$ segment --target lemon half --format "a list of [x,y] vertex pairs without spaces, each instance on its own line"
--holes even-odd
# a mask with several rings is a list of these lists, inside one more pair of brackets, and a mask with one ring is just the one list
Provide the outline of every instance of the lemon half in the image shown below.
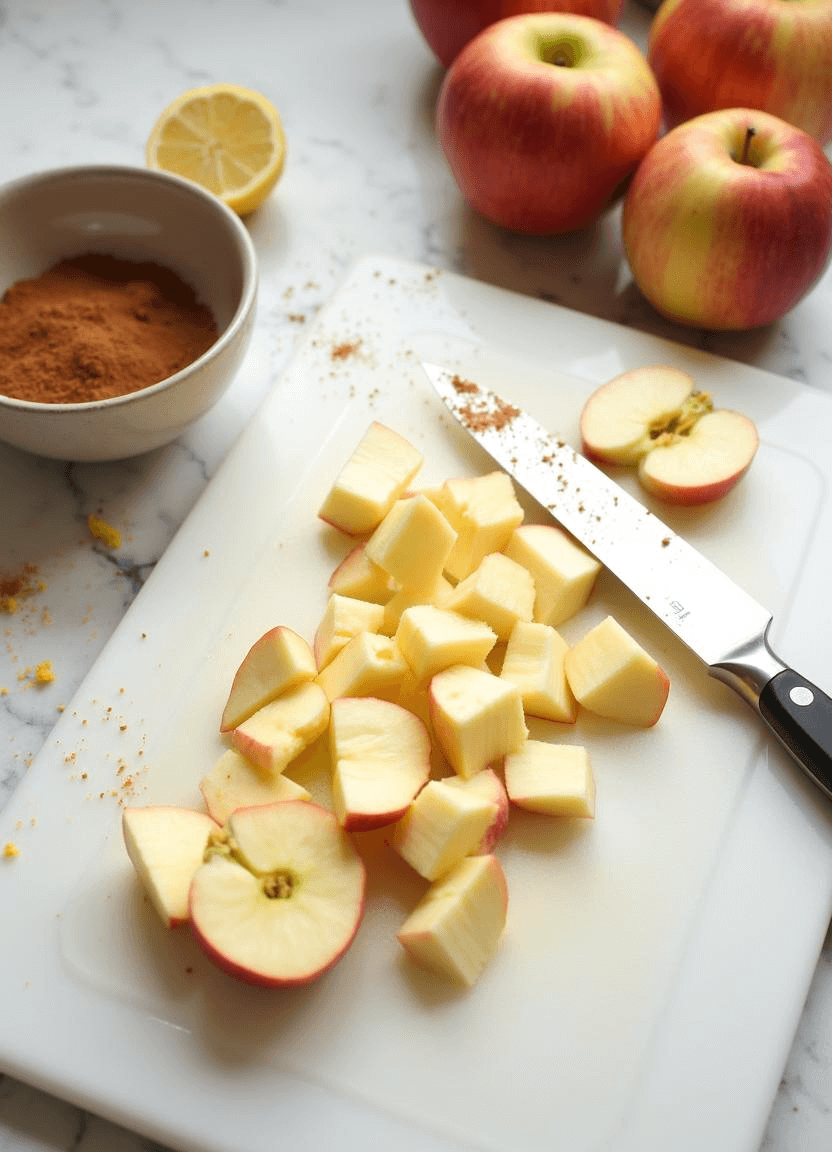
[[240,215],[246,215],[262,204],[277,182],[283,170],[286,149],[283,128],[277,109],[262,94],[231,84],[216,84],[187,90],[164,110],[154,126],[147,144],[146,159],[149,166],[171,172],[189,179],[215,194]]

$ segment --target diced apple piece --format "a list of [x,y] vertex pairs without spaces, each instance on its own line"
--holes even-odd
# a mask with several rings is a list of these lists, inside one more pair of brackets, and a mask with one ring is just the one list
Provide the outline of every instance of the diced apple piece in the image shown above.
[[218,831],[218,824],[206,813],[174,806],[154,805],[145,807],[126,807],[122,814],[122,829],[126,850],[146,894],[165,925],[171,929],[189,919],[189,892],[192,878],[203,861],[203,856],[211,834]]
[[527,568],[502,553],[492,553],[485,556],[475,571],[461,581],[445,599],[443,606],[447,609],[486,623],[502,641],[507,639],[518,620],[532,621],[535,599],[535,587],[533,578]]
[[365,896],[365,870],[362,860],[332,813],[313,802],[289,801],[240,809],[231,815],[225,828],[214,836],[205,861],[193,877],[190,899],[191,926],[201,947],[216,964],[231,975],[246,982],[267,987],[293,986],[308,983],[325,973],[344,955],[354,938],[362,916]]
[[513,533],[504,553],[527,569],[533,577],[536,592],[533,616],[534,621],[556,626],[575,615],[588,601],[602,565],[575,540],[555,525],[522,525]]
[[301,683],[314,679],[317,669],[313,653],[307,641],[288,627],[280,626],[269,630],[255,642],[240,665],[234,679],[221,721],[221,732],[227,732],[236,727],[271,700]]
[[329,720],[329,700],[318,683],[305,683],[270,702],[232,731],[230,740],[241,754],[264,770],[273,774],[280,774],[289,763],[326,730]]
[[360,535],[374,531],[420,469],[423,459],[421,453],[402,436],[378,422],[373,422],[340,472],[319,510],[319,517],[349,535]]
[[463,777],[473,776],[510,752],[517,750],[528,736],[519,689],[511,683],[486,671],[462,665],[456,665],[439,673],[431,679],[429,694],[432,727],[441,750],[454,770]]
[[640,367],[621,374],[596,390],[585,404],[581,416],[582,447],[586,455],[602,462],[634,466],[654,445],[657,434],[679,418],[685,404],[695,392],[695,382],[688,374],[671,366],[658,365]]
[[421,875],[428,880],[435,880],[453,867],[463,858],[476,850],[496,817],[496,807],[493,802],[471,792],[452,787],[443,780],[431,780],[423,787],[394,828],[391,840],[392,847]]
[[612,616],[608,616],[570,648],[565,657],[565,670],[571,689],[581,705],[599,716],[636,726],[649,727],[657,722],[664,708],[669,692],[669,677],[658,664]]
[[479,843],[469,854],[478,855],[491,853],[505,829],[509,816],[509,803],[506,790],[498,775],[490,767],[467,778],[455,776],[445,778],[442,782],[453,788],[456,788],[494,804],[495,810],[492,821],[486,829]]
[[577,715],[577,702],[569,686],[565,671],[565,655],[569,647],[562,636],[550,625],[520,621],[515,626],[509,638],[500,675],[520,689],[525,714],[562,723],[574,723]]
[[426,681],[438,672],[455,664],[482,665],[497,640],[495,632],[486,624],[454,612],[428,605],[418,605],[406,609],[402,614],[396,634],[398,646],[418,680]]
[[223,824],[231,813],[239,808],[291,799],[310,799],[310,794],[304,787],[282,774],[276,775],[265,772],[233,748],[225,751],[219,758],[213,768],[201,781],[200,787],[209,815],[219,824]]
[[391,824],[400,818],[425,784],[430,774],[430,740],[424,725],[416,716],[397,704],[376,698],[344,698],[333,700],[331,711],[330,744],[333,767],[333,805],[340,824],[348,831],[362,831]]
[[391,576],[399,584],[418,592],[432,593],[436,586],[456,536],[455,532],[443,515],[426,496],[419,494],[396,502],[367,542],[365,550],[367,557]]
[[429,732],[431,727],[428,684],[418,680],[408,667],[402,678],[396,702],[419,718]]
[[436,497],[438,504],[457,533],[457,538],[446,564],[446,571],[457,580],[462,580],[477,568],[486,555],[503,550],[513,530],[524,521],[524,512],[516,497],[513,484],[509,476],[500,470],[480,476],[447,480]]
[[575,745],[554,744],[530,739],[518,752],[510,754],[505,760],[505,782],[510,801],[520,807],[545,815],[590,818],[594,817],[595,803],[595,783],[588,754],[585,748]]
[[399,588],[392,596],[384,606],[384,618],[380,630],[386,635],[395,635],[403,613],[409,608],[416,605],[429,604],[437,607],[442,606],[452,590],[452,585],[444,576],[440,576],[434,588],[426,592],[420,592],[406,586]]
[[702,415],[686,435],[677,436],[665,442],[660,438],[639,463],[638,476],[643,488],[668,503],[686,506],[702,504],[721,498],[731,490],[750,467],[759,445],[758,433],[753,422],[743,415],[730,410],[720,409]]
[[377,632],[384,621],[384,606],[372,602],[333,593],[329,596],[325,611],[316,631],[313,643],[313,651],[318,670],[324,668],[346,645],[353,637],[361,632]]
[[344,558],[332,573],[329,579],[328,586],[330,592],[358,599],[384,604],[394,592],[394,586],[389,576],[366,556],[364,542],[351,550]]
[[347,644],[319,674],[317,681],[330,701],[343,696],[376,696],[386,699],[393,699],[398,693],[407,665],[393,638],[363,631],[351,639]]
[[504,872],[497,856],[484,855],[464,859],[453,870],[431,886],[398,933],[399,942],[417,963],[440,975],[470,987],[475,984],[496,952],[506,924],[508,901],[508,889]]

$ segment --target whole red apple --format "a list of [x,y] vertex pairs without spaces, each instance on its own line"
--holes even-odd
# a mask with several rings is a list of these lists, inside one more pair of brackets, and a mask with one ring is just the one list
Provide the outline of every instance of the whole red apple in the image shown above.
[[410,0],[412,12],[427,43],[444,67],[449,67],[461,49],[483,29],[498,20],[523,13],[554,11],[575,13],[596,18],[612,25],[616,24],[620,16],[624,0]]
[[486,218],[509,229],[530,234],[562,233],[588,226],[610,205],[619,187],[655,142],[662,116],[658,86],[639,48],[623,33],[595,19],[574,14],[548,13],[514,16],[490,25],[464,47],[446,74],[438,99],[436,118],[439,140],[459,189],[469,204]]
[[661,313],[684,324],[710,329],[742,330],[770,323],[788,312],[809,290],[825,268],[832,245],[832,167],[817,142],[804,131],[757,109],[728,109],[696,117],[670,131],[651,150],[636,171],[625,197],[622,222],[624,244],[638,287]]
[[662,90],[666,122],[669,127],[708,111],[736,107],[759,108],[798,126],[824,144],[832,140],[832,0],[664,0],[651,25],[648,58]]

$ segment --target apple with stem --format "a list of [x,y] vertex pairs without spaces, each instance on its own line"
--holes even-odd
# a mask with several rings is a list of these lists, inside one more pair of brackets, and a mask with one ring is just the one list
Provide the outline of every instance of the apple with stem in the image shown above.
[[825,269],[832,246],[832,167],[818,143],[804,131],[762,111],[734,108],[698,116],[673,129],[652,148],[634,174],[623,203],[622,230],[624,245],[637,286],[657,310],[669,318],[685,325],[714,330],[745,330],[773,322],[792,309],[811,288]]
[[614,202],[622,185],[655,142],[662,118],[659,89],[642,53],[630,39],[613,27],[587,16],[552,12],[510,17],[489,26],[463,48],[445,76],[437,104],[436,123],[440,143],[462,196],[477,212],[502,227],[526,234],[562,234],[591,225]]
[[499,20],[524,13],[541,12],[569,12],[592,17],[612,25],[617,24],[623,7],[623,0],[454,0],[410,0],[411,8],[417,24],[428,45],[444,67],[448,68],[464,46],[485,28]]
[[726,108],[744,107],[764,110],[806,131],[823,145],[832,140],[832,100],[829,93],[832,70],[832,0],[664,0],[650,28],[648,59],[661,89],[667,126],[672,126],[704,113]]
[[364,906],[365,870],[362,860],[332,813],[312,801],[291,800],[236,810],[222,830],[211,837],[204,862],[194,875],[190,892],[190,924],[200,946],[220,968],[246,982],[271,988],[309,983],[331,968],[345,953],[357,933]]
[[584,454],[598,462],[637,466],[639,479],[646,490],[671,504],[696,505],[719,499],[732,489],[749,468],[759,445],[757,430],[749,418],[732,410],[715,409],[710,395],[697,389],[692,376],[670,365],[640,367],[623,373],[592,393],[581,413],[581,435]]

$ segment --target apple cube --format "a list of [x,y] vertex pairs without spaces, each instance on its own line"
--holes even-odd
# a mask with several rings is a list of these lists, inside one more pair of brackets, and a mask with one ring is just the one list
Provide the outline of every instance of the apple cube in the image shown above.
[[493,804],[495,809],[493,818],[476,847],[470,851],[472,856],[490,853],[503,833],[507,824],[509,815],[509,802],[506,790],[498,775],[490,768],[477,773],[473,776],[466,778],[458,776],[447,777],[442,782],[450,787],[459,789],[469,794],[485,800]]
[[443,515],[426,496],[419,494],[396,502],[367,542],[365,550],[367,557],[386,572],[399,584],[419,592],[433,593],[457,534]]
[[333,768],[333,805],[340,824],[348,831],[361,831],[391,824],[400,818],[425,784],[430,774],[430,740],[424,725],[417,717],[398,704],[372,697],[344,697],[333,701],[331,710],[330,745]]
[[423,459],[421,453],[402,436],[378,422],[373,422],[338,475],[318,512],[319,517],[349,535],[360,535],[374,531],[419,470]]
[[254,643],[239,667],[234,679],[221,721],[221,732],[227,732],[236,727],[271,700],[301,683],[314,679],[317,669],[313,653],[307,641],[289,628],[281,626],[270,630]]
[[469,987],[475,984],[496,952],[505,928],[508,904],[508,889],[504,872],[498,858],[492,854],[465,858],[452,870],[431,886],[398,933],[398,941],[415,961],[433,972]]
[[225,751],[219,758],[213,768],[201,781],[200,787],[209,815],[220,824],[224,824],[231,812],[239,808],[291,799],[310,799],[310,794],[304,787],[282,774],[276,775],[264,772],[232,747]]
[[540,623],[519,621],[515,626],[509,638],[500,675],[520,689],[525,715],[565,723],[574,723],[577,715],[577,702],[569,686],[565,671],[565,657],[568,647],[566,641],[552,626]]
[[535,621],[556,626],[575,615],[587,603],[602,566],[590,553],[556,525],[521,525],[513,534],[505,550],[506,554],[529,571],[533,577],[536,593],[533,617]]
[[500,640],[507,640],[518,620],[532,620],[535,601],[534,579],[527,568],[502,553],[487,554],[473,573],[461,581],[445,599],[442,605],[447,609],[484,622],[491,627]]
[[384,607],[384,618],[380,630],[386,635],[394,636],[397,631],[402,615],[407,609],[416,605],[429,604],[441,607],[452,590],[450,582],[440,575],[434,588],[427,592],[420,592],[406,586],[397,589]]
[[122,829],[126,850],[146,894],[165,925],[170,929],[189,919],[189,892],[193,876],[201,864],[211,833],[218,831],[218,825],[208,814],[180,807],[156,805],[144,807],[126,807],[122,815]]
[[516,686],[486,671],[462,665],[456,665],[439,673],[431,679],[429,693],[431,722],[439,747],[454,770],[463,777],[473,776],[507,754],[518,749],[528,736],[520,693]]
[[345,596],[383,604],[389,599],[395,589],[389,576],[366,556],[365,544],[361,543],[351,550],[331,574],[328,584],[329,591]]
[[377,632],[384,619],[384,607],[380,604],[332,593],[329,597],[325,611],[316,631],[313,643],[313,651],[318,671],[326,666],[346,645],[352,638],[361,632]]
[[376,696],[391,700],[398,694],[402,678],[408,667],[393,638],[369,632],[362,632],[351,639],[347,644],[318,675],[317,682],[330,702],[341,696]]
[[508,796],[511,802],[522,808],[547,815],[589,818],[594,817],[595,801],[595,783],[588,754],[585,748],[574,745],[554,744],[530,739],[518,752],[510,754],[505,760],[505,779]]
[[425,681],[440,671],[455,664],[482,665],[497,640],[496,634],[487,624],[448,610],[429,605],[418,605],[406,609],[402,614],[396,635],[399,648],[418,681]]
[[312,801],[286,801],[240,809],[231,814],[226,826],[213,837],[204,862],[193,877],[190,899],[191,927],[198,942],[209,957],[225,971],[244,982],[273,988],[309,983],[331,968],[346,953],[358,929],[364,907],[366,875],[363,863],[347,834],[340,828],[333,814]]
[[446,570],[455,580],[462,580],[477,568],[486,555],[503,549],[515,528],[523,522],[524,512],[516,497],[514,487],[510,477],[501,470],[475,477],[448,479],[436,497],[438,504],[457,533],[457,538],[446,564]]
[[669,678],[662,668],[612,616],[608,616],[579,640],[565,655],[565,670],[570,686],[579,703],[591,712],[603,717],[636,726],[647,727],[654,725],[660,717],[669,693]]
[[329,701],[323,689],[316,682],[309,682],[289,691],[263,707],[231,732],[232,743],[241,754],[268,773],[279,774],[306,747],[325,731],[328,725],[330,708]]
[[452,787],[443,780],[431,780],[423,787],[394,828],[390,844],[421,876],[433,881],[449,870],[463,858],[476,850],[496,816],[496,806],[492,801],[471,792]]

